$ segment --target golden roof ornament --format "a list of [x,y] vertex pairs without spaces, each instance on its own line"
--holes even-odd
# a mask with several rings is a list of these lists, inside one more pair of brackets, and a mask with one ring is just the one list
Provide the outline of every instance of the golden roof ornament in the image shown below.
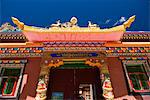
[[72,25],[76,25],[78,21],[76,17],[72,17],[70,21],[70,22]]
[[136,16],[134,15],[132,16],[125,22],[123,24],[125,28],[129,28],[134,21]]
[[24,23],[19,21],[17,18],[13,17],[12,18],[13,23],[17,25],[19,29],[23,30],[24,28]]
[[88,21],[88,27],[91,28],[98,27],[98,25],[96,24],[94,24],[90,21]]
[[76,23],[77,25],[77,18],[76,17],[72,17],[70,20],[70,22],[61,23],[60,20],[56,21],[56,23],[52,24],[51,25],[50,29],[51,27],[54,28],[54,27],[57,28],[55,27],[59,28],[57,27],[63,28],[67,28],[77,26]]
[[51,24],[51,27],[60,27],[61,25],[60,20],[59,20],[57,21],[55,22],[57,23]]
[[93,24],[90,20],[88,23],[88,27],[81,27],[77,26],[77,23],[78,21],[76,17],[72,17],[69,22],[61,23],[60,20],[56,21],[56,23],[51,25],[48,30],[47,28],[34,27],[26,25],[22,22],[20,22],[17,18],[13,17],[12,18],[13,23],[17,25],[19,29],[24,30],[22,31],[27,31],[42,32],[104,32],[102,33],[107,32],[123,31],[125,31],[127,27],[128,29],[134,21],[135,20],[135,16],[136,15],[132,16],[125,22],[121,25],[116,26],[111,28],[100,29],[100,28],[97,24]]

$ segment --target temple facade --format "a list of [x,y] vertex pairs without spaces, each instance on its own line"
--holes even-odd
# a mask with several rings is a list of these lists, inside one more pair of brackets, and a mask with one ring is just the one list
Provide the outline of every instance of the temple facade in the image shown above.
[[77,26],[77,18],[71,18],[70,22],[62,23],[58,21],[54,24],[53,24],[48,28],[41,28],[28,26],[21,22],[17,19],[13,17],[12,20],[17,26],[17,28],[12,26],[8,23],[1,26],[0,31],[0,91],[0,99],[25,100],[106,100],[149,100],[150,98],[150,32],[126,32],[126,28],[130,27],[131,23],[135,20],[135,16],[132,16],[125,22],[121,25],[108,29],[102,29],[97,25],[89,22],[88,27],[84,27],[84,28]]

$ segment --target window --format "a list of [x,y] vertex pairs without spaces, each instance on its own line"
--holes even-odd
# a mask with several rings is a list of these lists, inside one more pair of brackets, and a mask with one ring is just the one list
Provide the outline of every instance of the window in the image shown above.
[[24,64],[0,64],[0,98],[16,98],[17,96],[21,81],[22,77],[23,70]]
[[130,91],[133,92],[137,92],[141,93],[146,92],[150,92],[150,82],[149,78],[150,80],[149,70],[150,72],[149,68],[150,68],[147,63],[146,61],[123,61],[124,66],[126,74],[130,88]]
[[64,94],[63,92],[52,92],[52,95],[51,100],[63,100]]

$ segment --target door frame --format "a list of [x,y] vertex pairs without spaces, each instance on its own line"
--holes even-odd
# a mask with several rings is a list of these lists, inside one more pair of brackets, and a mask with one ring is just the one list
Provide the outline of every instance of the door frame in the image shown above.
[[[44,81],[44,83],[46,87],[44,94],[43,93],[42,95],[44,95],[44,98],[47,98],[47,88],[49,83],[50,69],[53,68],[57,68],[64,64],[67,60],[69,62],[84,61],[85,63],[86,64],[93,67],[97,67],[99,70],[100,73],[101,87],[99,87],[103,89],[103,97],[106,98],[104,95],[105,92],[106,94],[107,90],[106,90],[103,88],[102,88],[104,85],[105,80],[110,80],[110,75],[109,72],[108,66],[106,61],[106,57],[105,56],[103,57],[99,57],[87,59],[88,58],[71,59],[73,58],[61,59],[50,59],[50,61],[49,62],[45,62],[45,64],[41,65],[41,70],[39,78],[39,82],[38,83],[40,83],[42,81]],[[36,96],[37,98],[37,94],[39,98],[39,94],[40,96],[41,94],[42,93],[37,92]],[[113,96],[114,93],[111,90]],[[112,88],[111,82],[111,80],[110,83],[110,84]],[[39,84],[38,86],[37,84],[37,90],[38,88]]]

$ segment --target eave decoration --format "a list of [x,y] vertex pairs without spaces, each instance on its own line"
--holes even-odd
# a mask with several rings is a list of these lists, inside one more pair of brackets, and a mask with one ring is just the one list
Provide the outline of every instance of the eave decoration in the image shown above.
[[88,66],[97,67],[99,68],[103,65],[98,61],[100,60],[97,60],[89,59],[85,61],[85,64],[90,65]]
[[56,61],[52,60],[50,62],[48,65],[48,67],[51,67],[49,68],[54,67],[58,67],[65,64],[64,63],[64,62],[58,59]]
[[26,25],[22,22],[16,18],[12,17],[12,19],[13,23],[17,25],[19,29],[21,29],[23,33],[27,38],[29,41],[33,42],[37,42],[54,41],[75,41],[77,42],[82,40],[83,41],[119,41],[123,35],[127,28],[129,28],[134,21],[135,20],[135,16],[136,15],[132,16],[125,22],[121,25],[116,26],[111,28],[101,29],[98,24],[93,24],[93,23],[89,21],[88,26],[89,27],[79,27],[77,24],[78,21],[76,17],[72,17],[69,22],[61,23],[61,21],[59,20],[54,24],[53,24],[48,28],[43,28],[30,26]]
[[10,25],[11,24],[7,22],[5,23],[4,24],[0,26],[0,32],[20,32],[21,30],[20,29]]

